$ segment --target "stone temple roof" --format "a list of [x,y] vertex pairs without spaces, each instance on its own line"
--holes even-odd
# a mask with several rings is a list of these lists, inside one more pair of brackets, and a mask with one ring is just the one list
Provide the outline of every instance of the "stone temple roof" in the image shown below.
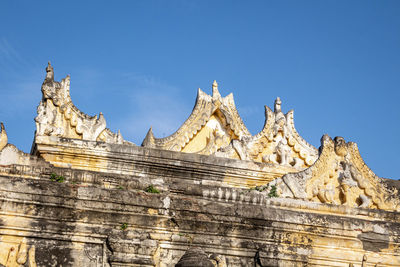
[[55,82],[53,67],[49,64],[46,69],[46,77],[42,85],[42,97],[37,109],[35,138],[29,155],[9,142],[5,125],[0,124],[0,266],[207,266],[231,267],[248,266],[400,266],[400,181],[379,178],[363,161],[356,143],[348,142],[342,137],[332,138],[324,134],[318,149],[306,142],[294,128],[293,111],[283,112],[281,99],[277,98],[273,108],[265,107],[265,126],[258,134],[251,135],[237,112],[232,94],[222,98],[216,80],[212,85],[212,96],[199,89],[193,112],[178,130],[166,138],[156,138],[150,129],[141,146],[125,140],[120,132],[108,129],[104,114],[89,116],[75,106],[70,96],[70,77]]
[[[106,121],[103,114],[90,116],[81,111],[74,105],[70,96],[70,77],[68,76],[60,82],[54,81],[54,69],[49,63],[46,69],[46,77],[41,87],[42,98],[37,109],[35,138],[30,155],[23,153],[7,142],[7,136],[3,124],[0,139],[0,165],[19,164],[43,160],[55,166],[107,172],[114,168],[120,173],[133,170],[121,159],[130,151],[137,153],[149,153],[154,150],[168,151],[170,158],[191,158],[205,162],[222,162],[229,170],[224,175],[224,184],[240,188],[256,188],[260,191],[269,191],[273,188],[274,192],[281,197],[304,200],[312,202],[390,210],[400,210],[400,200],[397,186],[375,175],[363,161],[356,144],[337,137],[333,140],[327,136],[322,137],[320,150],[307,143],[294,128],[293,109],[285,114],[282,110],[282,100],[278,97],[275,101],[273,110],[265,106],[265,127],[258,133],[252,136],[239,116],[232,94],[225,97],[220,96],[216,80],[212,85],[212,96],[199,89],[195,105],[189,117],[176,132],[165,138],[156,138],[150,129],[142,143],[141,148],[123,138],[119,131],[115,133],[106,127]],[[194,157],[188,155],[197,155],[203,157]]]

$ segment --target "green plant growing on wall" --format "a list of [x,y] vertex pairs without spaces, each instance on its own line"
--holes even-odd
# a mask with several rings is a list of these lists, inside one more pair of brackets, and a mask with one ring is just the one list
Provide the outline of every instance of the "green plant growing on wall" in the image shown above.
[[56,173],[51,173],[50,178],[51,181],[55,181],[61,183],[65,181],[65,177],[60,175],[54,174]]
[[265,186],[256,186],[248,189],[251,190],[249,191],[255,190],[259,192],[263,192],[266,188]]
[[156,194],[160,193],[160,191],[152,185],[149,185],[145,190],[145,192],[152,193],[158,193]]
[[270,190],[268,194],[268,197],[278,197],[277,190],[277,189],[276,185],[272,185]]
[[265,189],[265,187],[263,186],[256,186],[255,189],[256,190],[260,192],[264,191]]
[[120,227],[122,229],[120,230],[124,230],[123,231],[127,229],[128,225],[127,223],[122,223]]

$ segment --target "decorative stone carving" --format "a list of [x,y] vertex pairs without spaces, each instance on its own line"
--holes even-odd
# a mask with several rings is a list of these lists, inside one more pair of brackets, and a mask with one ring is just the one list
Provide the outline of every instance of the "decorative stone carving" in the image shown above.
[[217,255],[218,254],[213,254],[209,256],[209,257],[214,265],[216,267],[227,267],[226,259],[225,256]]
[[42,99],[37,109],[37,116],[35,119],[37,129],[36,136],[55,136],[95,141],[103,141],[108,143],[127,144],[133,144],[129,142],[124,141],[120,133],[115,134],[106,128],[106,122],[102,113],[97,116],[88,116],[75,107],[70,98],[70,77],[69,75],[60,82],[54,81],[54,71],[49,61],[46,70],[47,74],[42,86]]
[[317,149],[305,141],[297,132],[294,126],[293,117],[293,109],[284,115],[281,108],[282,102],[279,97],[275,101],[273,113],[266,105],[266,121],[263,130],[248,141],[248,146],[250,149],[251,158],[257,161],[261,161],[267,163],[277,163],[281,165],[291,166],[300,169],[310,166],[316,159],[318,155]]
[[193,247],[193,248],[188,249],[175,266],[176,267],[194,267],[192,266],[201,267],[214,267],[219,265],[214,265],[201,248],[197,247]]
[[394,187],[390,187],[385,184],[382,178],[377,177],[366,165],[360,156],[358,148],[356,144],[351,142],[347,143],[342,137],[336,137],[333,141],[329,136],[324,135],[321,140],[321,152],[317,161],[309,168],[297,173],[290,173],[285,175],[281,178],[276,179],[273,183],[278,186],[285,196],[317,202],[365,208],[372,208],[388,210],[400,210],[400,204],[398,198],[394,197],[398,194],[398,190]]
[[195,106],[190,116],[178,130],[170,136],[163,138],[154,138],[151,127],[143,142],[142,146],[176,151],[205,154],[212,154],[222,147],[228,146],[231,140],[238,139],[244,136],[249,136],[250,134],[239,116],[235,106],[232,93],[223,99],[218,90],[218,85],[215,80],[213,84],[213,95],[211,96],[206,94],[199,88]]
[[7,132],[6,134],[5,128],[3,123],[1,121],[0,126],[1,126],[0,141],[0,151],[7,145],[8,141]]
[[[400,182],[376,177],[362,161],[356,146],[339,137],[333,140],[325,136],[322,141],[319,158],[311,167],[305,169],[304,165],[313,150],[296,135],[289,115],[281,112],[281,101],[276,100],[274,112],[267,112],[266,128],[258,136],[240,135],[237,124],[223,114],[231,114],[219,94],[217,84],[213,83],[213,96],[209,99],[214,106],[199,132],[187,142],[183,150],[256,161],[242,161],[132,146],[107,144],[94,141],[75,139],[75,135],[82,139],[70,122],[61,111],[64,101],[60,90],[52,96],[54,74],[50,65],[46,80],[49,86],[45,91],[46,99],[38,112],[45,118],[37,118],[44,136],[37,135],[31,155],[24,154],[8,142],[3,125],[0,134],[0,173],[1,215],[0,266],[78,266],[173,266],[179,261],[180,266],[299,266],[361,265],[364,254],[363,266],[400,266],[399,251],[399,211],[400,194],[392,187],[400,188]],[[147,192],[150,185],[160,189],[160,194]],[[186,251],[189,246],[197,246],[202,249]],[[124,142],[118,133],[114,138]],[[29,242],[22,241],[25,236]]]
[[263,156],[263,162],[272,162],[277,163],[281,165],[288,165],[295,166],[298,159],[291,156],[291,150],[290,148],[286,143],[284,139],[280,140],[278,144],[275,148],[275,152],[272,154]]
[[[34,245],[30,246],[28,246],[26,239],[27,238],[23,238],[21,242],[18,244],[10,246],[9,248],[4,251],[0,251],[0,256],[6,256],[1,258],[7,259],[6,260],[2,266],[12,267],[23,266],[35,267],[37,266],[35,258],[35,247]],[[5,253],[5,255],[2,254]]]
[[151,127],[141,146],[177,151],[194,153],[246,160],[277,164],[290,168],[303,169],[311,164],[316,160],[318,153],[317,149],[302,139],[294,128],[293,117],[293,110],[284,115],[281,109],[282,102],[278,96],[275,102],[274,113],[266,106],[266,118],[264,129],[256,135],[252,136],[243,123],[235,107],[232,94],[222,98],[218,90],[218,85],[215,80],[212,85],[212,96],[206,94],[199,89],[195,106],[190,116],[180,128],[171,136],[163,138],[154,138]]
[[275,123],[273,129],[273,135],[274,137],[278,135],[279,132],[281,132],[283,136],[283,137],[287,137],[287,121],[285,116],[281,110],[281,105],[282,103],[279,97],[276,98],[274,106],[275,119]]

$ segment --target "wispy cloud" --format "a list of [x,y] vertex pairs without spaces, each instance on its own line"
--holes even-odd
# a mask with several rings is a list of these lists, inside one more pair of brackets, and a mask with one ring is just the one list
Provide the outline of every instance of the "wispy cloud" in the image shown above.
[[21,55],[15,47],[15,46],[10,43],[7,39],[3,37],[4,38],[0,38],[0,68],[1,68],[3,72],[14,73],[12,72],[17,72],[23,68],[27,67],[29,65],[28,61],[21,56]]
[[5,38],[3,36],[0,40],[0,97],[1,101],[0,110],[0,118],[14,118],[29,110],[34,110],[40,98],[40,86],[43,73],[36,69],[25,58],[14,45]]
[[130,139],[139,144],[140,144],[149,128],[153,126],[153,131],[156,137],[164,137],[169,135],[176,131],[185,120],[190,113],[190,105],[184,102],[181,95],[183,91],[176,87],[148,75],[136,74],[122,74],[123,78],[131,81],[133,88],[129,91],[134,92],[125,100],[131,106],[131,110],[124,116],[120,117],[119,125],[122,133],[126,139]]
[[12,118],[25,112],[29,110],[35,110],[35,109],[41,98],[40,91],[40,84],[31,76],[31,80],[27,77],[18,81],[9,82],[0,84],[0,98],[2,103],[0,109],[0,118]]

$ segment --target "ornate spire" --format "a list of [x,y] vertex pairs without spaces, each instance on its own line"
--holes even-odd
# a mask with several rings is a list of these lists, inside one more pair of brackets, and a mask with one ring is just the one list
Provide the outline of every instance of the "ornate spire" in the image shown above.
[[152,131],[152,127],[151,126],[149,130],[146,135],[146,136],[141,145],[145,147],[154,147],[155,139]]
[[47,71],[46,78],[45,80],[50,81],[54,81],[54,70],[52,66],[51,65],[50,61],[48,61],[48,66],[46,68],[46,73]]
[[281,103],[280,97],[277,97],[275,101],[274,108],[274,112],[276,113],[281,112],[281,107],[282,101]]
[[212,85],[212,94],[213,98],[220,98],[221,96],[218,89],[218,83],[216,81],[215,79]]
[[218,89],[218,82],[217,84],[216,80],[214,80],[212,85],[213,89]]

